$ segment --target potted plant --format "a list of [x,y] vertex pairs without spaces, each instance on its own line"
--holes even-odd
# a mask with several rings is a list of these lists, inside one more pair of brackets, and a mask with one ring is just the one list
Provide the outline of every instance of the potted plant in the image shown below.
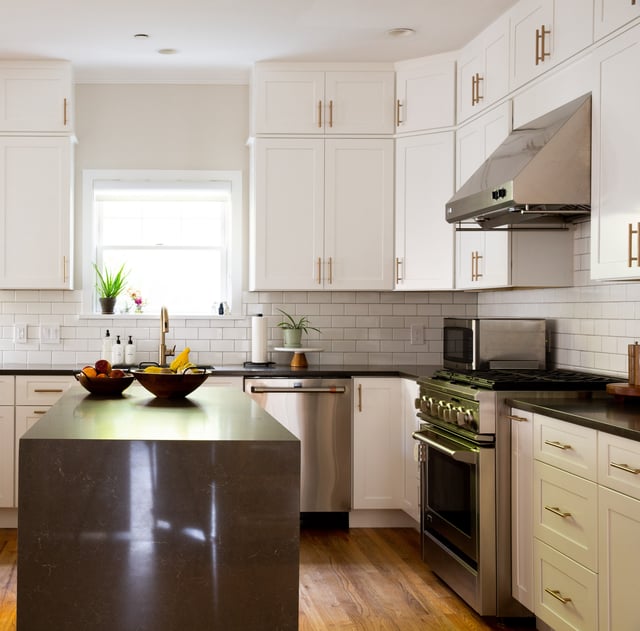
[[301,336],[303,332],[308,333],[309,329],[320,333],[319,329],[310,325],[310,322],[307,316],[303,316],[298,319],[296,319],[283,310],[278,308],[278,309],[286,318],[276,325],[283,330],[284,342],[284,346],[290,348],[299,348],[301,345]]
[[104,314],[113,314],[117,296],[123,292],[128,274],[125,272],[124,263],[115,273],[106,267],[101,271],[95,263],[93,264],[96,274],[96,287],[102,312]]

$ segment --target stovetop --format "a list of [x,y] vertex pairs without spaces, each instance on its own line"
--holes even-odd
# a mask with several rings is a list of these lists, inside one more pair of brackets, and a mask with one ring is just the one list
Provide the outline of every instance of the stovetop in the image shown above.
[[514,369],[501,369],[465,372],[448,369],[438,369],[430,379],[446,384],[453,385],[457,384],[473,388],[489,390],[516,390],[520,391],[549,390],[576,390],[591,391],[606,390],[606,383],[611,383],[621,380],[610,376],[560,369],[538,370]]

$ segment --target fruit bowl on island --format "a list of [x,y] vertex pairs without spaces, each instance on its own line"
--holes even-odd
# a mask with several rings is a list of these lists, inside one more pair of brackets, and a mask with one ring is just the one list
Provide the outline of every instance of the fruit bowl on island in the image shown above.
[[143,370],[138,370],[134,371],[133,375],[138,382],[146,389],[157,397],[162,398],[181,398],[185,397],[196,389],[205,382],[209,374],[205,368],[187,368],[184,372],[177,373],[168,368],[159,368],[153,371]]
[[132,375],[118,369],[113,369],[107,360],[101,359],[96,362],[93,366],[85,366],[79,373],[74,375],[77,381],[88,391],[93,394],[103,396],[119,396],[133,383],[134,379]]

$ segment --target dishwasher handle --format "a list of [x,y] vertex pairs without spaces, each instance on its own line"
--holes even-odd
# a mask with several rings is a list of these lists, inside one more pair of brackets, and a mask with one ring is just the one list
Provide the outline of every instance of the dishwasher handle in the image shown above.
[[344,386],[302,387],[289,387],[251,386],[251,393],[319,393],[342,394],[346,392],[346,388]]

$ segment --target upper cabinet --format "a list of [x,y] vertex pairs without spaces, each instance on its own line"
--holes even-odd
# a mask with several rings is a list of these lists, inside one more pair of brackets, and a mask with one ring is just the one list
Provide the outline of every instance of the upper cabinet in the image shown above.
[[439,55],[432,57],[400,62],[396,66],[396,107],[395,118],[397,134],[451,127],[455,124],[455,58],[451,55]]
[[0,132],[33,133],[70,133],[72,129],[72,89],[71,66],[68,62],[48,61],[0,61]]
[[71,212],[72,202],[72,140],[68,137],[44,136],[0,136],[0,189],[4,192],[0,198],[0,243],[2,247],[0,258],[0,288],[21,289],[68,289],[72,287],[71,253],[73,248]]
[[596,40],[600,39],[622,26],[640,16],[640,3],[636,0],[595,0],[594,36]]
[[594,50],[594,73],[595,78],[592,103],[593,113],[591,243],[591,277],[595,279],[625,279],[640,278],[640,199],[638,192],[637,148],[640,144],[640,123],[637,118],[640,107],[640,82],[633,80],[640,65],[640,24]]
[[509,88],[513,90],[533,79],[547,70],[589,46],[593,41],[593,3],[585,0],[521,0],[510,12],[511,55]]
[[395,126],[395,89],[394,72],[390,70],[347,70],[325,71],[310,69],[292,70],[267,68],[257,65],[254,71],[253,90],[254,134],[330,134],[393,134]]
[[460,51],[458,62],[457,89],[458,98],[457,109],[459,123],[481,111],[503,97],[507,95],[509,74],[508,70],[509,52],[509,16],[505,14]]

